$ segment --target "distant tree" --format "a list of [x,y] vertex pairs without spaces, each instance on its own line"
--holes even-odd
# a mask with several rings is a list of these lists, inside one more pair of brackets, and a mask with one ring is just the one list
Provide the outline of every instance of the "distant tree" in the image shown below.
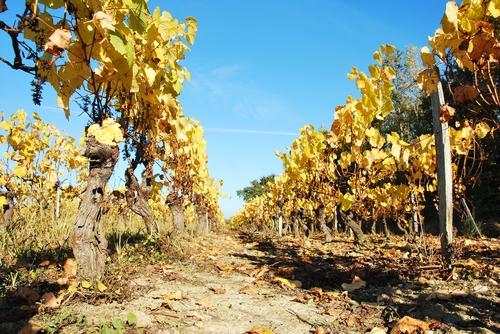
[[269,184],[274,182],[275,177],[274,173],[268,176],[264,176],[258,179],[251,181],[250,186],[241,189],[236,192],[238,196],[247,202],[253,198],[258,196],[266,192],[269,188]]
[[416,47],[410,46],[404,51],[396,50],[394,58],[388,60],[388,64],[396,71],[396,77],[393,82],[395,87],[392,96],[394,107],[394,112],[390,114],[382,121],[381,128],[383,133],[397,132],[404,141],[410,141],[422,134],[428,133],[432,133],[432,118],[431,113],[430,100],[418,86],[415,79],[424,68],[419,61],[420,53]]

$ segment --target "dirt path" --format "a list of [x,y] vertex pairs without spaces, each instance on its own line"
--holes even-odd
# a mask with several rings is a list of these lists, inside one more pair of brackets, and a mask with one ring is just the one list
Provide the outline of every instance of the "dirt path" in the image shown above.
[[[397,242],[381,245],[379,240],[370,251],[356,248],[345,239],[326,244],[318,240],[276,239],[248,240],[241,235],[228,233],[190,240],[183,255],[174,260],[157,262],[152,265],[146,265],[127,255],[121,264],[114,264],[115,272],[109,273],[110,281],[105,282],[112,292],[98,293],[79,290],[64,301],[61,307],[34,316],[30,321],[60,333],[227,333],[233,334],[350,333],[386,333],[389,327],[406,315],[426,321],[430,333],[481,333],[488,334],[498,332],[500,319],[497,258],[498,242],[484,244],[478,241],[471,244],[474,253],[465,253],[466,259],[457,275],[467,278],[440,278],[439,273],[422,275],[423,271],[407,264],[417,254],[409,252]],[[361,277],[362,286],[357,290],[345,292],[342,283],[349,283],[354,275]],[[0,316],[0,332],[14,332],[15,324],[3,323]],[[133,325],[126,325],[129,315],[133,315]],[[150,255],[146,252],[138,258]],[[370,332],[378,327],[380,331]]]
[[[250,275],[257,270],[256,276],[261,268],[251,263],[249,258],[263,256],[263,252],[253,249],[252,245],[245,245],[231,236],[223,235],[200,240],[192,259],[168,267],[150,266],[144,270],[145,274],[139,274],[129,282],[134,289],[136,295],[126,302],[101,305],[91,305],[77,304],[69,306],[69,310],[85,316],[88,325],[99,325],[116,318],[125,319],[129,311],[138,316],[137,327],[143,328],[149,333],[242,333],[252,330],[261,330],[270,329],[274,333],[308,333],[318,325],[327,324],[334,320],[332,316],[324,315],[315,304],[305,304],[292,301],[295,296],[295,291],[282,288],[278,285],[273,285]],[[66,327],[64,332],[72,332],[76,328]]]

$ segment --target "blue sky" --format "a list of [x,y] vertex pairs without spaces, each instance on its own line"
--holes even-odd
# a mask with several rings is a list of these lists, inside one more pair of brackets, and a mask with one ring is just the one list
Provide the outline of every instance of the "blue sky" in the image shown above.
[[[438,26],[445,7],[446,0],[397,1],[341,0],[149,0],[151,7],[159,6],[179,18],[193,16],[199,20],[199,29],[196,42],[183,64],[191,71],[192,79],[185,86],[181,97],[185,114],[198,118],[206,131],[210,171],[215,178],[224,180],[223,191],[232,198],[220,200],[224,211],[228,218],[241,207],[242,201],[236,197],[235,191],[247,185],[252,179],[281,171],[281,162],[273,153],[277,150],[284,150],[292,141],[299,128],[309,123],[330,128],[335,106],[343,103],[348,95],[355,94],[355,86],[345,77],[353,65],[364,70],[372,61],[372,55],[381,43],[390,43],[402,49],[411,45],[422,47]],[[76,137],[80,137],[86,120],[78,116],[76,108],[70,121],[66,120],[62,111],[57,109],[54,94],[47,88],[42,109],[32,105],[28,75],[11,70],[0,63],[0,110],[8,114],[22,107],[27,111],[38,111],[43,118]],[[0,19],[9,23],[21,0],[8,0],[9,11],[0,15]],[[6,34],[0,34],[0,57],[12,59]],[[121,176],[119,171],[111,182],[118,185]]]

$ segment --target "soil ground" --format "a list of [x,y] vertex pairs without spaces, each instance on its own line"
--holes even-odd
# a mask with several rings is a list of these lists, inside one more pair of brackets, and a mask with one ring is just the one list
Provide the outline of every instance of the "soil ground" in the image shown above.
[[392,326],[405,315],[425,321],[431,333],[500,333],[499,268],[498,264],[499,244],[497,239],[459,241],[459,256],[452,270],[443,270],[436,253],[437,241],[434,237],[420,244],[397,238],[390,239],[372,238],[365,247],[357,247],[344,236],[327,244],[318,239],[267,238],[229,232],[196,239],[189,242],[178,256],[157,260],[147,254],[114,255],[105,291],[92,291],[81,288],[70,293],[56,283],[64,274],[60,264],[28,270],[37,273],[37,277],[24,287],[41,294],[48,291],[61,296],[59,306],[42,310],[36,303],[29,304],[20,284],[14,289],[8,289],[0,298],[0,333],[15,333],[22,328],[28,333],[43,332],[84,333],[285,333],[380,333],[389,332]]

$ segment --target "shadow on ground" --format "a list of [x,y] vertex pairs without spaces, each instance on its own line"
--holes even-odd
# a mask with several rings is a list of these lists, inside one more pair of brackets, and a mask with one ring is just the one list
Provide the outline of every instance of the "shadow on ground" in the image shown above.
[[[258,255],[239,253],[233,256],[249,259],[255,266],[266,266],[271,268],[277,276],[301,281],[304,289],[316,287],[326,291],[342,291],[342,283],[349,283],[355,275],[367,282],[367,287],[348,294],[353,301],[385,308],[385,324],[406,315],[425,320],[435,320],[435,327],[446,333],[449,326],[474,332],[480,327],[496,333],[500,332],[500,305],[497,298],[498,288],[486,275],[478,279],[447,281],[453,273],[449,270],[441,269],[439,265],[419,266],[408,259],[383,256],[384,249],[381,245],[368,251],[344,240],[335,240],[324,248],[316,254],[311,250],[305,253],[303,244],[299,241],[291,242],[273,239],[263,239],[247,234],[241,234],[241,241],[254,245],[252,248],[259,251]],[[462,251],[462,257],[468,259],[472,258],[487,264],[497,264],[497,254],[492,250]],[[466,291],[474,286],[484,286],[482,293],[470,293],[465,296],[449,298],[436,296],[436,291]],[[428,281],[437,282],[432,284],[420,284],[417,279],[422,276],[433,277]],[[409,247],[394,247],[391,251],[407,252]]]

